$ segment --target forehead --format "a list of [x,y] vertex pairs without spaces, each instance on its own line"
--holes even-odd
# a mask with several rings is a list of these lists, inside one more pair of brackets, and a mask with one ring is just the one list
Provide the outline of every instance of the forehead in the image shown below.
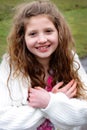
[[30,25],[30,26],[39,24],[39,26],[43,24],[46,25],[50,25],[48,24],[54,25],[53,20],[51,17],[51,16],[43,14],[35,16],[32,16],[28,19],[27,20],[26,24],[27,23],[26,25]]

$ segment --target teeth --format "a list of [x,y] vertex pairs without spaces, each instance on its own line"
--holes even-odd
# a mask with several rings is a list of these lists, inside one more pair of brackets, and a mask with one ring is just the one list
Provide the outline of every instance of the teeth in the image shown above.
[[49,47],[50,46],[45,46],[41,47],[37,47],[37,49],[45,49]]
[[38,50],[42,51],[46,51],[49,46],[48,44],[47,46],[36,47]]
[[44,46],[46,47],[40,47],[40,49],[44,49],[48,47],[49,46]]

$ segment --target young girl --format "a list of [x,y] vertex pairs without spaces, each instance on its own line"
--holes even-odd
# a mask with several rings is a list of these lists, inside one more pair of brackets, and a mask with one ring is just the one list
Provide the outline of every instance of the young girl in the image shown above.
[[74,41],[71,34],[70,30],[64,18],[54,4],[48,1],[35,1],[30,3],[26,3],[19,6],[13,20],[13,25],[10,33],[8,37],[8,51],[3,57],[0,67],[0,97],[1,95],[0,102],[0,130],[55,130],[59,129],[64,130],[86,130],[87,122],[87,96],[86,92],[87,80],[87,76],[83,68],[75,51],[74,46]]

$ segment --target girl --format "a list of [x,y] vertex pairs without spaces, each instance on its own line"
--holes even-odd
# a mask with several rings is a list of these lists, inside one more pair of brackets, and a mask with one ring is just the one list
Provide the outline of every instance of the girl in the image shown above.
[[8,52],[4,56],[2,62],[0,66],[0,97],[1,95],[0,102],[0,130],[44,130],[55,130],[59,129],[64,130],[82,130],[82,129],[86,130],[87,120],[87,103],[86,99],[87,99],[86,93],[85,86],[87,86],[87,76],[82,66],[81,65],[77,55],[74,48],[74,41],[71,34],[70,30],[66,23],[64,18],[55,5],[48,1],[35,1],[30,3],[26,3],[19,6],[13,20],[13,25],[10,33],[8,37]]

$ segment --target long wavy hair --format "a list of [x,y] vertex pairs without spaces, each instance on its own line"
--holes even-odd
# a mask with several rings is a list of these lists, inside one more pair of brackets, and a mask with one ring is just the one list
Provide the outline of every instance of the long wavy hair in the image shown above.
[[8,49],[9,56],[10,70],[10,75],[12,71],[12,68],[14,68],[14,73],[17,77],[19,72],[23,74],[23,77],[30,77],[31,81],[31,85],[34,89],[34,86],[40,86],[44,88],[45,88],[45,84],[44,79],[45,76],[44,69],[41,63],[39,63],[35,57],[27,48],[25,42],[25,37],[24,39],[25,33],[25,29],[27,21],[33,16],[41,15],[44,14],[48,16],[55,26],[58,32],[58,46],[55,51],[51,56],[49,63],[48,73],[53,76],[53,80],[52,85],[53,87],[55,85],[57,81],[64,81],[64,85],[68,83],[71,79],[75,79],[77,82],[77,93],[76,97],[79,98],[84,96],[83,93],[83,86],[78,76],[78,73],[79,65],[77,69],[74,68],[74,53],[72,53],[72,51],[75,52],[74,41],[70,30],[63,16],[56,6],[52,3],[48,1],[43,0],[45,1],[37,0],[39,1],[35,1],[28,3],[24,3],[19,6],[16,8],[16,12],[13,19],[13,24],[10,33],[8,37],[9,48]]

